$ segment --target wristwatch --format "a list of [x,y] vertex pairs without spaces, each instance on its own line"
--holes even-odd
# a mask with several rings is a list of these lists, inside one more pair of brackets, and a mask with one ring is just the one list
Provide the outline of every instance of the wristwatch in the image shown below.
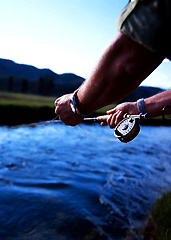
[[137,106],[139,113],[146,114],[146,110],[144,100],[144,98],[140,98],[142,99],[137,100]]
[[70,101],[70,106],[73,113],[80,116],[86,116],[86,114],[81,113],[79,110],[78,105],[79,107],[79,102],[77,94],[78,93],[78,89],[75,91],[74,92],[71,96]]

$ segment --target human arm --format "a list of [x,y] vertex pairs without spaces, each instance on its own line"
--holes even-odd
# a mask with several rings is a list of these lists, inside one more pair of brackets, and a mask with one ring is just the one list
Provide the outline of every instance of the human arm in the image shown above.
[[[171,89],[164,91],[148,98],[144,99],[144,102],[146,111],[150,117],[154,117],[161,116],[162,114],[162,110],[165,106],[170,105],[171,105]],[[107,124],[112,128],[114,128],[122,118],[125,113],[133,114],[139,114],[139,112],[137,106],[137,102],[126,102],[116,106],[116,107],[108,111],[107,113],[109,116],[109,118],[107,120]],[[105,125],[103,122],[101,125]]]
[[[121,33],[118,33],[117,35],[111,42],[99,61],[96,67],[88,79],[85,80],[83,84],[79,87],[77,96],[79,101],[79,111],[88,115],[88,114],[102,107],[117,101],[128,95],[130,93],[137,88],[140,83],[161,63],[164,57],[157,53],[151,51],[139,44],[134,41]],[[55,112],[65,124],[74,126],[82,121],[84,117],[81,117],[72,113],[69,102],[70,102],[71,93],[58,98],[55,102],[56,107]]]

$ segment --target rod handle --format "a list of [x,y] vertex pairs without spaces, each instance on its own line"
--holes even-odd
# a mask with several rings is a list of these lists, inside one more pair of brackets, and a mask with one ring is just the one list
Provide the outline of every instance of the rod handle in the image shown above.
[[[97,121],[102,122],[106,122],[107,118],[111,115],[101,115],[103,116],[98,116],[96,119]],[[123,115],[123,119],[124,118],[131,116],[130,114],[126,113]]]
[[111,115],[102,115],[104,116],[99,116],[95,119],[97,119],[97,121],[102,122],[106,122],[107,118]]

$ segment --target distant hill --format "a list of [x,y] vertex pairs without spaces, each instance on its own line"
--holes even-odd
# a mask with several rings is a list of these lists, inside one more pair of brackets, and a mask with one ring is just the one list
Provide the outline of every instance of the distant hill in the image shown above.
[[84,80],[83,78],[74,74],[70,73],[61,74],[57,74],[52,71],[48,69],[39,69],[33,66],[26,65],[22,64],[18,64],[10,60],[0,59],[0,91],[18,92],[35,94],[51,96],[58,96],[66,93],[73,92]]
[[123,102],[130,101],[136,101],[140,98],[146,98],[152,96],[156,94],[158,94],[158,93],[163,91],[163,89],[155,87],[139,86],[141,87],[139,87],[134,91],[126,97],[120,101],[122,102],[125,101]]
[[[84,80],[85,79],[72,73],[68,73],[60,74],[55,73],[49,69],[39,69],[33,66],[26,65],[22,64],[18,64],[10,60],[0,59],[0,91],[14,92],[34,94],[50,96],[60,96],[60,95],[72,92],[79,87]],[[121,100],[124,101],[135,101],[139,98],[143,97],[145,98],[153,95],[163,90],[159,88],[149,87],[139,87],[132,93],[127,97]]]

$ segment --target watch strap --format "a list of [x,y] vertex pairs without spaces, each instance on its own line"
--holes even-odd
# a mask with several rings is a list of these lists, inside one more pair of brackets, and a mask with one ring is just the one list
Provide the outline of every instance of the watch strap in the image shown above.
[[70,106],[73,113],[80,116],[85,116],[88,114],[81,113],[79,109],[79,102],[77,94],[78,90],[78,88],[72,95],[70,99]]
[[144,102],[144,98],[140,98],[142,99],[137,100],[137,106],[139,113],[145,114],[146,112],[145,103]]

